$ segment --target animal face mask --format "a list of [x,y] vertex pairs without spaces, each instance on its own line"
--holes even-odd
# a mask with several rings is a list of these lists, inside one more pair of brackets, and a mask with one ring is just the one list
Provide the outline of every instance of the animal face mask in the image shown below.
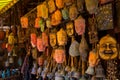
[[105,36],[102,38],[101,39],[99,43],[99,55],[102,59],[106,60],[113,59],[117,58],[118,55],[117,44],[116,40],[112,37],[108,35],[106,36]]

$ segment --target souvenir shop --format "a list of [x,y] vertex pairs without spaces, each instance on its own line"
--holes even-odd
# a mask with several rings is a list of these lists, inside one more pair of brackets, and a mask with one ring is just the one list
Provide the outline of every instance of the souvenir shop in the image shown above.
[[[0,80],[120,80],[120,22],[120,0],[0,0],[0,76]],[[3,7],[1,8],[2,3],[8,3]]]

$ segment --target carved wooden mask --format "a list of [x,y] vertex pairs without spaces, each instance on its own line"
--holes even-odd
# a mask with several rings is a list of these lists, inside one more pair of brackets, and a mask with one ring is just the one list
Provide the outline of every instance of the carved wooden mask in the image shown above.
[[31,43],[32,47],[35,47],[37,43],[37,37],[35,33],[31,33],[30,38],[31,36]]
[[66,28],[67,34],[68,36],[72,36],[74,33],[74,27],[72,22],[70,22],[66,24]]
[[60,48],[61,49],[57,48],[59,49],[55,49],[54,58],[57,63],[63,63],[65,60],[65,50]]
[[100,58],[104,59],[105,60],[113,59],[117,58],[118,55],[117,42],[114,38],[109,35],[105,35],[107,36],[102,37],[99,42],[98,48],[99,50],[98,49]]

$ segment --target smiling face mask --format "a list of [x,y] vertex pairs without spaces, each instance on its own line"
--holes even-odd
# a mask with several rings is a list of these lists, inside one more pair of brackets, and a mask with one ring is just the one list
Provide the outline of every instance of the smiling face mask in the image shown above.
[[106,36],[105,36],[100,39],[98,47],[99,47],[99,54],[100,58],[104,59],[105,60],[113,59],[117,58],[118,55],[117,44],[116,40],[112,37],[108,35]]

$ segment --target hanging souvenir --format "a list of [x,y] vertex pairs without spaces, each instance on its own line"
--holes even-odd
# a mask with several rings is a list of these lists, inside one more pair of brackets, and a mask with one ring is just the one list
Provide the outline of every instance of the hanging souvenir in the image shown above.
[[32,51],[31,49],[33,59],[37,59],[37,48],[32,48]]
[[32,47],[36,47],[37,42],[37,38],[36,33],[32,33],[30,34],[31,42]]
[[13,33],[10,33],[9,37],[8,35],[8,43],[10,44],[14,44],[15,43],[15,39]]
[[113,1],[115,0],[99,0],[100,2],[100,4],[105,4]]
[[112,10],[113,12],[112,7],[112,3],[110,3],[99,7],[99,10],[97,14],[96,15],[97,25],[98,23],[97,28],[98,26],[98,30],[106,30],[113,29],[113,14]]
[[56,46],[56,41],[57,37],[56,39],[56,33],[50,33],[49,36],[50,40],[50,44],[52,47]]
[[37,18],[42,17],[42,8],[41,10],[42,4],[41,4],[37,6],[37,17],[39,17]]
[[26,17],[21,17],[21,20],[20,18],[22,28],[28,28],[28,18]]
[[51,13],[55,11],[56,9],[55,5],[54,0],[49,0],[48,3],[49,12]]
[[75,20],[77,18],[78,14],[77,8],[75,4],[74,3],[71,7],[70,5],[69,12],[69,16],[71,20]]
[[36,18],[35,21],[35,28],[40,28],[40,25],[39,24],[40,18]]
[[5,37],[5,33],[1,27],[0,29],[0,40],[3,40]]
[[89,64],[90,66],[95,67],[97,65],[98,55],[95,49],[89,52]]
[[48,45],[48,37],[47,33],[43,32],[42,33],[42,38],[43,44],[46,48]]
[[56,5],[58,8],[59,9],[63,8],[64,6],[64,0],[55,0]]
[[48,28],[52,28],[50,19],[49,17],[46,21],[46,27]]
[[118,55],[117,42],[115,39],[116,38],[114,38],[109,35],[105,35],[107,36],[102,37],[99,42],[98,47],[98,51],[100,58],[105,59],[103,60],[107,60],[116,59]]
[[1,49],[5,49],[6,47],[6,42],[2,42],[1,44],[0,42],[0,47]]
[[13,24],[11,27],[11,30],[14,36],[18,35],[17,34],[17,29]]
[[72,36],[72,42],[69,48],[69,52],[70,56],[75,57],[75,56],[79,56],[80,55],[79,50],[79,44]]
[[84,7],[84,0],[77,0],[77,5],[78,11],[82,12]]
[[72,36],[74,33],[74,29],[73,22],[68,22],[66,25],[66,31],[68,36]]
[[79,16],[74,22],[75,26],[75,30],[78,35],[81,35],[85,33],[85,25],[86,27],[85,23],[85,19],[81,17],[83,16]]
[[46,1],[43,2],[43,3],[37,6],[37,17],[41,17],[45,19],[49,18],[48,17],[48,9]]
[[[10,27],[9,26],[5,26],[4,28],[3,26],[3,30],[5,30],[6,36],[6,38],[8,38],[10,30]],[[0,30],[1,32],[1,28]],[[0,34],[1,34],[1,33],[0,32]],[[0,40],[1,40],[1,39],[0,38]]]
[[89,29],[88,27],[89,33],[88,31],[89,37],[89,42],[92,44],[94,44],[98,42],[98,37],[97,28],[96,21],[93,15],[93,18],[89,18],[88,20],[89,24]]
[[72,0],[64,0],[65,5],[70,6],[72,4]]
[[62,10],[62,15],[63,19],[67,20],[68,18],[69,20],[69,13],[67,8],[65,6]]
[[53,57],[57,63],[63,63],[65,60],[65,49],[61,48],[57,48],[56,50],[55,48],[55,52],[53,56]]
[[98,79],[105,80],[105,71],[102,66],[100,61],[99,64],[95,67],[95,71],[96,73],[95,78],[98,80]]
[[88,52],[89,51],[87,42],[86,42],[84,34],[83,33],[81,41],[79,45],[79,49],[80,55],[82,59],[82,61],[86,61],[87,60]]
[[48,9],[46,1],[44,1],[41,6],[41,10],[42,12],[41,15],[42,13],[42,18],[47,19],[48,17]]
[[21,66],[22,66],[22,62],[23,62],[21,57],[19,57],[18,60],[18,65]]
[[57,10],[52,14],[51,19],[51,25],[55,26],[61,23],[62,18],[62,14],[61,14],[60,10]]
[[14,46],[8,43],[7,42],[6,47],[8,52],[11,52],[12,51]]
[[42,18],[39,20],[39,24],[42,32],[44,32],[45,27],[45,23],[43,19]]
[[85,0],[86,7],[88,12],[90,13],[88,14],[95,14],[97,12],[98,6],[98,2],[99,4],[98,0]]
[[9,61],[7,59],[5,62],[5,67],[9,67]]
[[37,48],[39,52],[43,52],[44,50],[43,42],[41,37],[37,37]]
[[44,64],[44,56],[42,55],[39,57],[38,57],[37,61],[38,59],[38,64],[39,66],[43,66]]
[[12,56],[9,57],[9,62],[10,64],[14,63],[14,60]]
[[67,35],[64,29],[62,27],[57,33],[57,41],[59,46],[62,45],[66,45],[67,43]]

